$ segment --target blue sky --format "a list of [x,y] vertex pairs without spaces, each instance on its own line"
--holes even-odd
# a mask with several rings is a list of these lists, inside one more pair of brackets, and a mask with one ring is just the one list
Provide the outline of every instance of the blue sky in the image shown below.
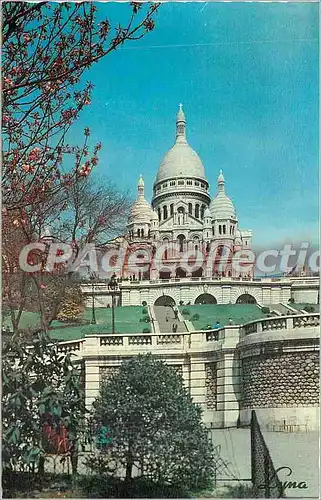
[[[164,3],[157,14],[155,30],[139,41],[130,42],[95,65],[84,76],[94,83],[93,101],[73,128],[73,139],[87,124],[92,131],[92,143],[102,141],[103,147],[96,175],[102,178],[109,177],[122,189],[127,189],[136,197],[136,184],[140,173],[144,175],[147,199],[151,199],[152,187],[161,160],[174,141],[175,117],[179,103],[183,102],[187,120],[188,143],[198,152],[205,168],[212,195],[216,193],[216,180],[221,167],[225,176],[227,193],[234,201],[241,228],[253,230],[253,244],[268,246],[285,241],[310,241],[316,243],[318,236],[318,4],[302,3]],[[100,15],[114,20],[121,19],[128,10],[127,4],[97,4]]]

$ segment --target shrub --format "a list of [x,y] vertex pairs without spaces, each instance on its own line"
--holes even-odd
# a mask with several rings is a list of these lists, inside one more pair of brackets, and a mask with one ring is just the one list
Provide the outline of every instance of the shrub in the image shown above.
[[185,316],[190,315],[190,311],[188,309],[184,308],[182,311],[182,314]]
[[[183,486],[187,489],[199,490],[206,488],[213,478],[214,470],[213,446],[208,437],[208,432],[202,420],[202,409],[194,403],[180,376],[169,366],[149,354],[132,358],[122,363],[118,372],[101,386],[99,395],[93,405],[93,424],[99,426],[108,424],[112,438],[112,446],[106,456],[106,462],[113,461],[127,471],[123,483],[128,497],[137,498],[131,491],[134,480],[133,476],[134,468],[138,465],[144,468],[144,472],[149,481],[178,488]],[[144,488],[145,494],[141,491],[140,498],[148,498],[151,492]],[[170,496],[156,495],[157,498]],[[95,464],[92,470],[96,472]]]
[[147,306],[147,302],[146,301],[142,301],[142,306],[145,307]]
[[288,303],[294,304],[295,302],[294,298],[292,297],[290,297],[288,301]]
[[151,320],[149,316],[148,315],[144,317],[144,321],[147,323],[149,323]]
[[180,306],[183,306],[184,305],[184,301],[180,300],[179,303]]
[[142,333],[151,333],[151,330],[148,326],[147,328],[143,328]]
[[311,304],[306,304],[303,308],[305,311],[309,313],[313,313],[314,311],[314,306]]
[[142,314],[144,315],[148,314],[148,310],[145,306],[142,310]]
[[194,320],[199,320],[200,319],[200,315],[197,313],[193,315],[192,318]]
[[262,307],[261,310],[263,314],[267,314],[270,313],[270,308],[268,307]]

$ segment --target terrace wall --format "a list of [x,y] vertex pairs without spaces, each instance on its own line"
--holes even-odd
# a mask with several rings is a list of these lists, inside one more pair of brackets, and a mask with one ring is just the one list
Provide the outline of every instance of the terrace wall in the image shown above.
[[89,335],[80,341],[65,342],[58,345],[61,352],[76,352],[78,361],[84,362],[85,369],[86,404],[89,408],[98,394],[102,376],[107,376],[116,371],[124,360],[139,354],[150,352],[172,366],[182,375],[184,383],[189,390],[194,402],[202,405],[204,422],[211,428],[223,428],[249,424],[251,409],[256,410],[264,427],[273,430],[316,430],[319,425],[318,411],[319,369],[318,363],[319,341],[319,314],[301,314],[254,321],[242,326],[233,325],[214,331],[202,331],[178,333],[124,334]]

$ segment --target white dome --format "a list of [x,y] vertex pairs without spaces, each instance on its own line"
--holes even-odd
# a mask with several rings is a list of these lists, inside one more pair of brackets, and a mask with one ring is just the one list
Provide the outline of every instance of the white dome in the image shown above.
[[179,110],[176,119],[176,141],[174,145],[165,156],[159,168],[156,179],[156,182],[169,178],[178,177],[196,177],[206,180],[204,168],[202,163],[198,155],[188,144],[186,138],[186,122],[185,115],[182,109],[182,104],[180,104]]
[[136,222],[145,222],[150,223],[154,213],[151,206],[148,202],[144,197],[144,182],[141,175],[138,184],[138,197],[131,207],[129,216],[128,221],[129,223]]
[[129,218],[130,222],[150,222],[153,216],[153,211],[150,205],[145,198],[138,198],[134,203],[131,208]]
[[219,192],[215,198],[211,201],[210,207],[211,215],[213,219],[227,219],[236,217],[234,205],[231,199],[223,192]]
[[232,200],[226,195],[225,190],[225,180],[223,174],[221,169],[218,179],[218,193],[212,201],[210,205],[210,209],[211,213],[213,219],[228,219],[232,218],[236,219],[235,209]]
[[153,210],[153,214],[151,220],[157,220],[158,222],[158,215],[155,210]]
[[169,178],[178,177],[195,177],[205,179],[205,173],[203,165],[197,153],[186,143],[181,143],[177,142],[169,151],[164,158],[159,168],[156,179],[156,182]]

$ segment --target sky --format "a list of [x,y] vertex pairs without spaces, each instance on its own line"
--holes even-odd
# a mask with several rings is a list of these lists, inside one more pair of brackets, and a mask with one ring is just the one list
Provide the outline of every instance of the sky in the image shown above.
[[[153,182],[162,159],[175,141],[175,119],[179,103],[183,103],[187,124],[187,138],[190,145],[199,155],[204,165],[212,196],[216,194],[218,171],[223,169],[227,193],[233,200],[241,229],[252,229],[254,245],[268,247],[284,242],[318,241],[318,181],[319,177],[318,80],[318,4],[311,3],[163,3],[155,18],[155,30],[140,40],[129,42],[100,61],[85,73],[85,79],[95,84],[91,102],[72,129],[73,138],[80,134],[85,126],[90,126],[92,144],[101,141],[103,146],[96,174],[102,181],[108,178],[135,198],[139,174],[144,176],[146,199],[151,199]],[[97,4],[99,15],[115,21],[123,19],[129,8],[126,4]]]

